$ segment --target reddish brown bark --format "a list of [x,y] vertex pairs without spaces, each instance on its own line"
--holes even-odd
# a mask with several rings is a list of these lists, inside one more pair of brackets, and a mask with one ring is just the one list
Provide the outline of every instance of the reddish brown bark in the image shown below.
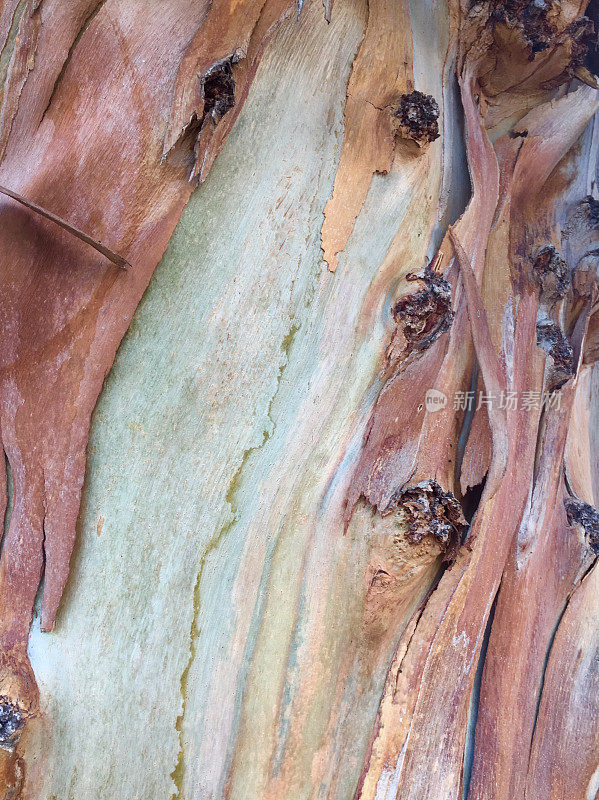
[[[204,177],[243,102],[268,32],[290,4],[268,1],[255,7],[239,33],[235,27],[240,4],[214,6],[183,0],[163,5],[159,14],[123,0],[77,0],[67,3],[48,1],[27,4],[17,39],[2,100],[0,139],[0,183],[74,225],[125,258],[132,266],[120,270],[76,237],[11,200],[2,200],[0,291],[1,354],[0,373],[1,437],[14,480],[14,505],[0,560],[0,697],[24,720],[38,711],[38,693],[25,650],[33,605],[42,574],[44,578],[41,612],[42,630],[52,630],[69,569],[85,467],[86,444],[92,410],[117,348],[195,183],[189,178]],[[233,60],[234,87],[214,81],[210,88],[211,108],[204,106],[205,75],[222,58]],[[222,29],[209,55],[198,63],[195,50],[217,16]],[[190,131],[179,113],[181,92],[193,98],[191,111],[203,125]],[[16,792],[24,767],[16,755],[6,763],[5,781]],[[7,3],[0,14],[0,34],[5,38],[11,11]],[[170,144],[164,153],[166,119]],[[184,65],[194,62],[188,74]]]
[[[523,4],[491,3],[463,10],[461,84],[474,197],[451,237],[461,277],[453,298],[456,315],[451,329],[418,360],[399,365],[379,397],[349,497],[349,508],[361,494],[385,513],[387,496],[396,496],[410,483],[440,474],[456,493],[450,425],[426,429],[426,416],[418,418],[425,387],[438,386],[439,351],[444,340],[464,342],[466,327],[460,316],[460,283],[467,302],[469,325],[486,392],[497,399],[475,417],[463,467],[464,486],[487,477],[466,544],[401,642],[390,675],[356,797],[461,798],[466,730],[475,676],[491,608],[499,592],[485,664],[474,747],[474,768],[469,796],[478,798],[551,797],[584,797],[555,790],[541,791],[538,774],[528,772],[533,736],[546,656],[564,607],[593,556],[588,546],[574,535],[565,513],[564,449],[589,318],[595,299],[595,271],[576,272],[581,256],[590,249],[588,228],[571,241],[553,234],[561,196],[572,176],[556,168],[578,139],[597,106],[596,92],[582,88],[530,112],[492,147],[485,129],[499,125],[517,109],[531,108],[579,67],[578,33],[588,24],[578,18],[586,4],[564,4],[550,16],[527,14]],[[560,391],[560,410],[541,413],[521,403],[527,392],[541,395],[544,390]],[[446,362],[440,372],[447,390],[466,389],[467,375]],[[542,260],[538,252],[553,240],[568,251],[568,266],[559,258]],[[519,398],[519,408],[500,408],[499,396],[510,392]],[[591,745],[580,752],[587,787]],[[584,681],[596,680],[587,662]],[[480,292],[483,268],[490,278]],[[537,47],[544,55],[532,65]],[[436,414],[458,414],[448,408]]]

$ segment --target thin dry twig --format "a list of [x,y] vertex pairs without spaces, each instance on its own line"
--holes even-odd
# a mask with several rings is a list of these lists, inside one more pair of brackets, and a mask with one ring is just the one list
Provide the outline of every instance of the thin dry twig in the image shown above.
[[30,201],[21,195],[10,189],[0,185],[0,192],[22,204],[22,205],[56,224],[82,241],[86,243],[103,255],[114,264],[122,269],[126,269],[132,266],[126,259],[105,246],[63,219],[53,213]]

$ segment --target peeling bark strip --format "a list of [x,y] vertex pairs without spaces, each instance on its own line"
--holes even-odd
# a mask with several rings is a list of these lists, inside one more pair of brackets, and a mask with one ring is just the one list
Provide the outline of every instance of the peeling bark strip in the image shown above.
[[[513,3],[463,4],[461,88],[468,127],[468,154],[474,194],[467,212],[451,234],[467,301],[470,326],[486,392],[495,399],[487,409],[492,438],[489,473],[469,535],[470,550],[462,549],[452,570],[445,573],[409,633],[391,670],[356,795],[360,800],[462,798],[467,721],[475,674],[491,607],[497,597],[483,674],[475,742],[470,747],[473,769],[467,797],[479,800],[544,796],[553,800],[584,795],[551,792],[549,780],[542,796],[538,779],[527,777],[536,710],[541,694],[543,670],[553,634],[569,598],[588,565],[588,553],[568,527],[564,507],[563,461],[566,436],[595,290],[578,298],[569,292],[571,268],[548,242],[564,188],[575,179],[560,177],[556,167],[568,153],[599,106],[597,93],[579,90],[544,105],[538,100],[580,66],[579,31],[588,29],[588,21],[575,19],[585,5]],[[383,471],[407,460],[420,475],[420,466],[408,439],[375,440],[376,451],[370,452],[387,385],[379,400],[349,496],[350,504],[361,492],[384,512],[387,506],[373,490]],[[477,121],[493,127],[521,108],[534,109],[517,124],[524,140],[516,147],[508,137],[495,144],[502,179],[495,194],[492,181],[480,179],[484,169],[491,176],[495,156],[485,135],[476,137]],[[562,408],[545,414],[522,406],[522,394],[552,389],[561,391]],[[403,419],[402,406],[413,406],[414,378],[407,379],[404,392],[396,395],[395,418]],[[551,355],[552,373],[545,376],[536,340]],[[559,302],[566,321],[563,331],[551,315]],[[520,398],[520,406],[501,405],[501,398],[510,393]],[[433,428],[421,432],[418,448],[426,452],[426,436],[435,436]],[[479,285],[483,264],[486,272],[482,293]],[[538,470],[533,470],[536,452],[541,452]],[[458,314],[450,332],[455,337]],[[586,787],[591,776],[585,766]]]
[[395,147],[395,123],[392,112],[401,95],[413,90],[412,59],[412,41],[407,0],[371,0],[368,4],[368,19],[366,31],[359,51],[354,61],[347,91],[344,138],[332,196],[326,204],[321,237],[324,258],[331,272],[335,272],[338,262],[338,254],[344,250],[365,200],[374,173],[387,174],[392,167]]
[[[230,127],[221,124],[241,107],[269,33],[290,4],[270,0],[254,6],[251,15],[220,16],[217,42],[214,27],[219,5],[178,0],[150,13],[143,4],[83,0],[51,4],[27,1],[7,73],[0,113],[0,180],[14,189],[1,191],[35,212],[35,216],[7,201],[1,210],[0,319],[0,425],[2,444],[14,478],[14,504],[0,559],[0,735],[11,750],[0,762],[0,795],[17,798],[26,775],[18,738],[38,713],[39,696],[26,651],[34,600],[43,574],[41,628],[52,630],[69,569],[85,467],[86,446],[91,413],[120,341],[191,192],[189,170],[204,178]],[[188,98],[199,98],[201,126],[188,147],[162,165],[164,118],[176,117]],[[118,272],[91,251],[90,245],[119,266],[134,266]],[[198,57],[205,66],[198,81],[195,71]],[[0,487],[1,506],[5,507],[6,485]],[[223,56],[213,56],[213,47],[224,47]],[[240,47],[226,47],[227,36]],[[207,62],[196,51],[207,48]],[[243,53],[247,65],[236,67]]]

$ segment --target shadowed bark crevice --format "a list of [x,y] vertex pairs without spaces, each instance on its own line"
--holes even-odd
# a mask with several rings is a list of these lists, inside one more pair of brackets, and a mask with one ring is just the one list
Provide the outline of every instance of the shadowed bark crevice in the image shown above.
[[452,309],[452,292],[450,283],[443,276],[435,273],[429,264],[422,274],[407,273],[406,281],[419,281],[425,284],[424,288],[401,298],[392,308],[392,314],[407,341],[406,356],[413,350],[421,350],[427,348],[443,333],[449,329],[456,313]]
[[462,780],[462,800],[468,800],[470,784],[472,773],[473,758],[475,746],[475,738],[479,707],[481,686],[486,657],[499,594],[501,587],[501,583],[495,596],[488,619],[478,661],[468,710],[467,733],[465,743]]
[[552,361],[552,370],[548,385],[551,390],[558,390],[571,378],[575,371],[573,346],[557,324],[548,319],[542,319],[537,322],[537,344],[548,354]]

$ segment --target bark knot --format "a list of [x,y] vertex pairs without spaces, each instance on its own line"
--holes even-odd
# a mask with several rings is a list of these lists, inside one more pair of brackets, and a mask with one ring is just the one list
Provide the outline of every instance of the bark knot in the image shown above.
[[439,107],[434,97],[416,90],[401,96],[398,106],[394,113],[399,123],[399,129],[403,137],[412,139],[422,146],[431,142],[439,137],[439,129],[438,125]]
[[492,17],[493,21],[502,23],[510,28],[519,30],[523,41],[527,48],[529,60],[533,61],[537,54],[549,48],[551,44],[556,31],[548,16],[552,3],[545,0],[494,0],[493,5]]
[[12,703],[5,697],[0,697],[0,747],[7,749],[12,749],[19,739],[20,733],[25,723],[25,716],[24,712]]
[[599,200],[595,199],[592,195],[588,195],[581,203],[583,213],[585,214],[589,228],[594,229],[599,228]]
[[554,0],[487,0],[486,8],[489,25],[494,34],[496,51],[506,56],[506,47],[512,52],[511,69],[514,80],[520,83],[527,72],[529,79],[533,74],[526,66],[526,60],[533,63],[541,53],[546,68],[550,62],[552,75],[544,69],[539,88],[547,90],[558,86],[576,77],[592,86],[596,86],[596,80],[587,67],[589,59],[589,46],[593,45],[594,23],[589,17],[581,16],[572,21],[565,4]]
[[541,289],[541,301],[552,307],[563,297],[567,290],[570,282],[570,277],[568,265],[553,245],[548,244],[538,250],[533,263],[533,270]]
[[392,309],[392,314],[397,324],[401,326],[403,334],[408,343],[410,349],[423,349],[427,347],[451,326],[454,316],[451,306],[451,285],[443,276],[436,273],[431,267],[427,266],[421,275],[410,273],[405,277],[409,281],[422,281],[426,287],[400,299]]
[[551,358],[553,362],[553,372],[550,383],[550,389],[556,390],[562,387],[573,375],[575,370],[573,347],[558,325],[548,318],[537,321],[537,343]]
[[581,16],[570,24],[565,30],[564,34],[570,41],[571,52],[570,63],[567,71],[570,76],[574,75],[577,69],[585,66],[588,59],[590,46],[595,45],[596,41],[594,36],[595,30],[595,26],[592,20],[585,16]]
[[599,512],[592,506],[576,498],[567,498],[564,503],[569,525],[580,525],[584,530],[588,544],[594,553],[599,553]]
[[389,512],[395,512],[400,521],[407,526],[407,538],[413,543],[419,543],[427,536],[432,536],[438,540],[444,552],[444,561],[452,563],[461,544],[463,535],[468,526],[461,505],[452,492],[446,492],[435,480],[429,479],[410,486],[403,487],[392,498],[389,508]]
[[232,70],[232,60],[228,59],[218,64],[207,73],[203,80],[204,110],[204,117],[211,117],[214,122],[218,123],[226,113],[235,106],[235,82]]

